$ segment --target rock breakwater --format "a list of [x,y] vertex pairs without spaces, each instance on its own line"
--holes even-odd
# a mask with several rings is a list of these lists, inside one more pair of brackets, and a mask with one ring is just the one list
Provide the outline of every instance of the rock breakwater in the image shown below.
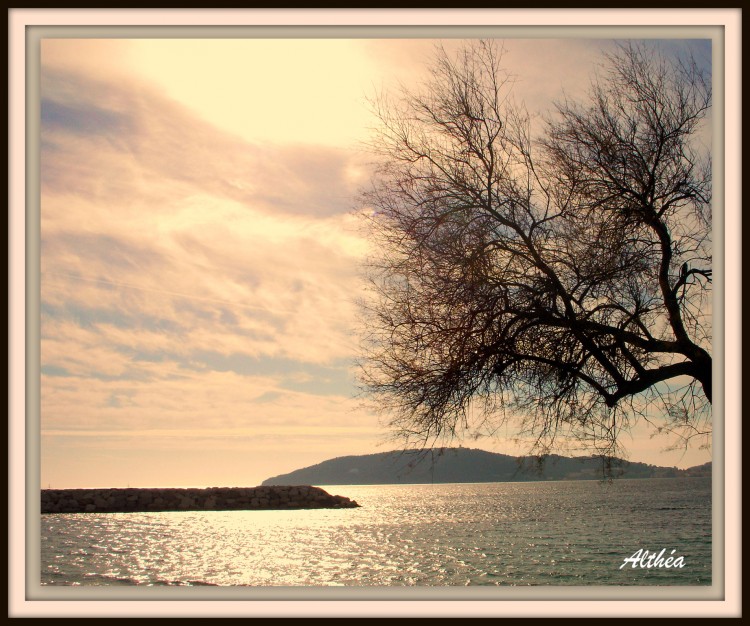
[[350,508],[360,506],[345,496],[333,495],[318,487],[304,486],[262,486],[251,488],[220,487],[204,488],[123,488],[101,489],[49,489],[41,491],[41,513],[95,513],[183,511],[309,509],[320,508]]

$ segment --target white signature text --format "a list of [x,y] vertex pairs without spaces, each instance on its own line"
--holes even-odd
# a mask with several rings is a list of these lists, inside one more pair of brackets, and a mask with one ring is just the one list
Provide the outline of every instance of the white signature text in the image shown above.
[[626,567],[629,563],[634,568],[671,568],[676,567],[682,569],[685,565],[684,557],[680,556],[674,557],[676,550],[672,549],[670,555],[664,558],[666,549],[662,549],[658,554],[644,549],[640,549],[631,556],[625,559],[619,569]]

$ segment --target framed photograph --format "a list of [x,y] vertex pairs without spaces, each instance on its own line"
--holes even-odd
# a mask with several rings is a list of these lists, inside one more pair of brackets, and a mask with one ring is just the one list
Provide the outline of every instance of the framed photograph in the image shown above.
[[740,10],[272,9],[77,10],[9,9],[10,427],[10,617],[172,616],[273,617],[740,616],[740,419]]

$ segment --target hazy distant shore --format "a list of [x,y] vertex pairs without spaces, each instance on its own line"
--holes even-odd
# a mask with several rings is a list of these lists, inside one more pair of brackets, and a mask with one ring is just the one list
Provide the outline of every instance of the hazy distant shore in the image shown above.
[[675,467],[663,467],[615,458],[606,461],[600,457],[568,457],[553,455],[519,457],[469,448],[445,448],[433,451],[399,450],[374,454],[340,457],[264,480],[262,485],[310,484],[331,486],[336,485],[507,482],[578,480],[600,480],[604,478],[618,478],[633,479],[699,477],[711,476],[712,462],[682,470]]
[[41,514],[64,513],[95,513],[226,510],[257,510],[335,508],[359,507],[357,503],[344,496],[332,495],[318,487],[281,485],[246,488],[131,488],[92,489],[47,489],[41,491]]

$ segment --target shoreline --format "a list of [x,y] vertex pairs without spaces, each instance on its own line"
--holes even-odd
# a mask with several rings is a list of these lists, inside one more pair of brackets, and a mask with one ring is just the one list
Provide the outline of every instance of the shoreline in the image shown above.
[[307,485],[283,485],[279,486],[188,488],[135,488],[41,489],[41,514],[68,513],[111,513],[134,512],[200,511],[318,509],[323,508],[355,508],[361,505],[344,496],[332,495],[321,488]]

